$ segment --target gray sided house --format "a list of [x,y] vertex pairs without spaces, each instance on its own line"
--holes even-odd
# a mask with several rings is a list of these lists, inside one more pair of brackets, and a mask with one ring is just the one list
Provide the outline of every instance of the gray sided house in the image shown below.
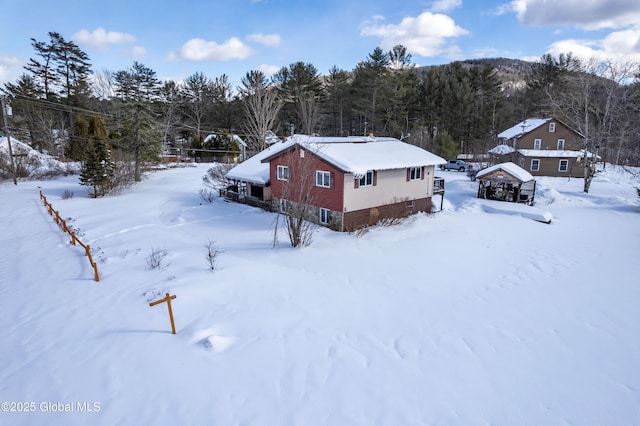
[[[501,144],[489,151],[497,162],[513,162],[534,176],[584,177],[585,163],[584,136],[561,121],[555,118],[529,118],[498,134]],[[587,168],[592,172],[595,167],[597,156],[590,152],[586,152],[586,160]]]

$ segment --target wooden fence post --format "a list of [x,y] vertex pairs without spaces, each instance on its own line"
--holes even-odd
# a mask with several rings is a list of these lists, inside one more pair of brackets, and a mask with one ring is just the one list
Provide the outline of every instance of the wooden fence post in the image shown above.
[[170,293],[166,293],[166,294],[165,298],[159,300],[151,303],[150,302],[149,306],[154,306],[158,304],[166,302],[167,303],[170,320],[173,334],[176,334],[176,331],[173,316],[171,304],[171,299],[176,299],[176,295],[170,295]]

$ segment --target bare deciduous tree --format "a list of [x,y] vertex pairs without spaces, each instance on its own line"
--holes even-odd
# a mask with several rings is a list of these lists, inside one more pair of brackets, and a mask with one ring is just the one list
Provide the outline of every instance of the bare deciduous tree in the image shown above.
[[308,157],[307,147],[295,144],[291,150],[283,156],[285,164],[281,170],[279,179],[283,181],[281,198],[279,198],[276,208],[278,212],[275,221],[273,240],[273,246],[278,245],[278,234],[280,220],[284,222],[290,242],[293,247],[305,247],[311,244],[317,225],[311,220],[315,211],[314,202],[315,200],[312,189],[315,184],[315,175]]
[[282,105],[277,92],[268,82],[264,74],[260,71],[249,71],[242,79],[242,86],[238,88],[245,110],[245,115],[244,130],[247,136],[247,140],[250,150],[254,152],[259,152],[265,149],[267,133],[273,129],[276,123],[277,117]]

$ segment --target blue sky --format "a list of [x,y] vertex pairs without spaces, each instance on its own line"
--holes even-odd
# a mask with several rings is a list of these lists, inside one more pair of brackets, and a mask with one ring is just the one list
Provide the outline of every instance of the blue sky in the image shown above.
[[246,72],[259,68],[268,74],[297,61],[313,64],[323,75],[333,66],[350,71],[378,46],[387,51],[397,44],[406,45],[416,65],[444,64],[455,60],[488,57],[503,57],[533,60],[548,52],[554,54],[571,51],[582,57],[593,57],[640,62],[640,0],[441,0],[437,1],[377,0],[191,0],[182,2],[162,0],[152,2],[133,0],[0,0],[1,33],[0,38],[0,83],[14,80],[24,71],[22,67],[34,53],[30,38],[47,42],[49,30],[59,32],[65,39],[74,41],[89,55],[94,71],[127,69],[135,60],[155,70],[159,78],[179,81],[196,72],[202,72],[211,78],[227,74],[235,87]]

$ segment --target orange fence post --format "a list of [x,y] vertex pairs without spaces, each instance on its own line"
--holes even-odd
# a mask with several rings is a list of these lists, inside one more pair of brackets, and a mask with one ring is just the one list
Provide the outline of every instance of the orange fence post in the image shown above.
[[[52,204],[48,203],[44,195],[40,189],[40,196],[43,200],[44,206],[48,207],[48,211],[50,215],[54,217],[56,224],[62,223],[62,227],[64,232],[68,233],[71,237],[70,243],[75,246],[77,241],[85,250],[85,254],[88,258],[91,265],[94,271],[95,282],[99,282],[99,276],[97,267],[97,263],[93,261],[90,251],[90,246],[84,244],[75,236],[75,232],[69,229],[67,225],[65,220],[60,216],[58,211],[54,210]],[[55,216],[53,214],[55,211]]]
[[92,264],[94,271],[94,277],[96,282],[98,282],[100,281],[98,272],[97,265],[95,262],[92,262]]
[[166,294],[165,298],[159,300],[151,303],[150,302],[149,306],[154,306],[161,303],[165,302],[167,303],[170,320],[173,334],[176,334],[176,332],[173,315],[172,311],[171,302],[172,299],[176,299],[176,295],[170,295],[170,293],[166,293]]

